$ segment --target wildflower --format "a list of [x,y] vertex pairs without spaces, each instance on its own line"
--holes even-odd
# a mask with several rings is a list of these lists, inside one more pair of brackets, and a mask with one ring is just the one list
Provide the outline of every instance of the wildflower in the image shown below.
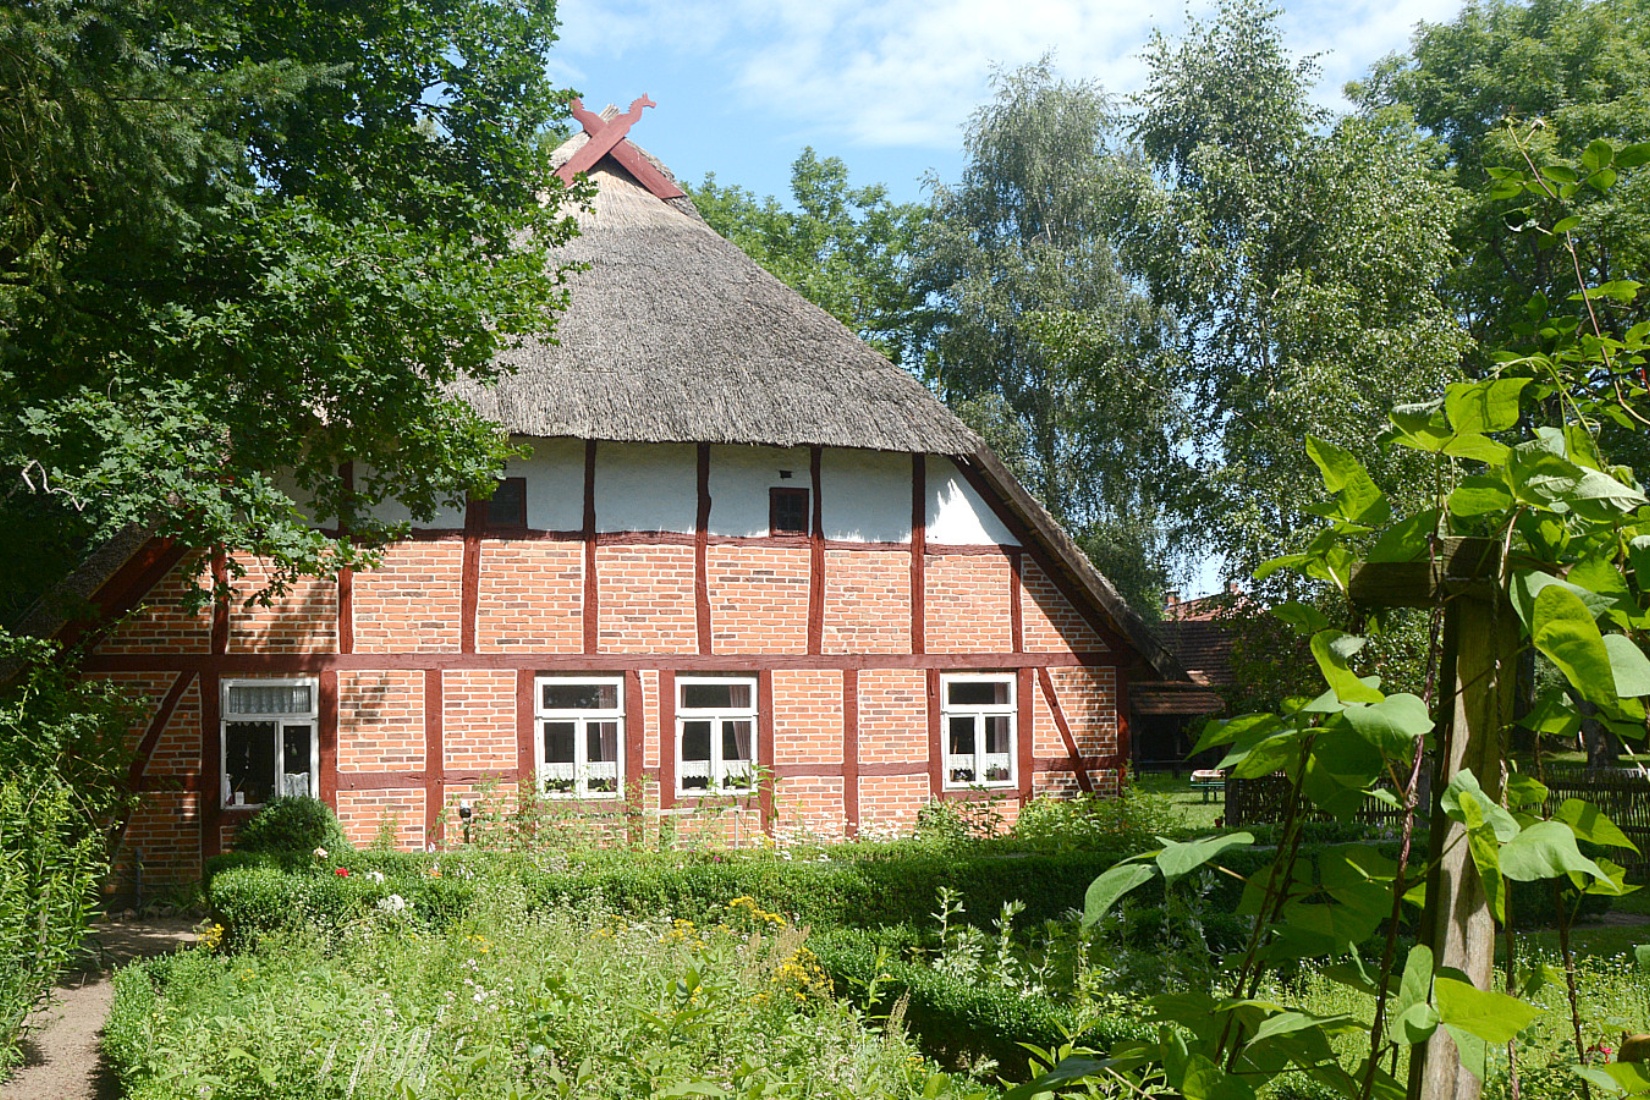
[[406,907],[406,901],[398,894],[392,894],[377,903],[377,908],[383,912],[395,913],[403,911]]
[[323,861],[327,859],[329,854],[327,850],[323,847],[318,847],[314,849],[313,855],[316,859]]
[[347,867],[339,867],[335,869],[335,875],[339,877],[348,877],[350,873]]
[[366,873],[367,878],[376,883],[383,883],[385,880],[385,876],[381,871],[373,870]]

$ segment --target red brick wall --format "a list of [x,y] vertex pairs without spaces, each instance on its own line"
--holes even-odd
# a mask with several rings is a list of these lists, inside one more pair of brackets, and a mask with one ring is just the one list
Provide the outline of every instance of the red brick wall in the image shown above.
[[844,820],[843,778],[829,776],[784,777],[777,782],[774,803],[775,824],[774,835],[779,844],[839,840],[844,836]]
[[879,839],[910,831],[915,825],[917,812],[929,799],[929,783],[926,775],[913,776],[862,776],[859,781],[859,836],[869,839]]
[[719,544],[707,548],[707,570],[713,652],[751,654],[806,653],[810,563],[808,549]]
[[1023,565],[1022,617],[1026,652],[1105,652],[1107,647],[1092,626],[1077,612],[1055,584],[1028,556]]
[[193,614],[185,614],[179,603],[191,586],[190,579],[198,565],[199,557],[188,557],[154,587],[139,606],[97,645],[95,652],[102,654],[197,654],[210,652],[211,610],[208,606]]
[[359,573],[352,579],[356,652],[458,652],[460,645],[460,622],[462,543],[455,539],[401,543],[386,550],[381,568]]
[[517,767],[516,694],[516,672],[510,671],[449,670],[443,676],[443,697],[444,711],[443,744],[447,769],[515,772]]
[[602,546],[597,549],[599,651],[610,653],[697,653],[698,647],[695,582],[695,552],[691,546],[666,545],[660,546]]
[[840,765],[843,756],[842,674],[835,670],[778,670],[773,673],[775,759],[770,764],[828,763]]
[[911,554],[903,552],[828,550],[825,555],[825,591],[823,621],[823,652],[832,654],[851,653],[910,653],[910,596]]
[[425,766],[425,737],[423,695],[423,673],[410,670],[340,672],[338,678],[339,723],[338,738],[338,767],[341,772],[370,771],[417,771]]
[[[859,677],[859,762],[864,764],[926,761],[928,756],[926,674],[919,670],[863,670]],[[927,799],[927,779],[922,778],[923,800]]]
[[175,791],[145,793],[131,817],[116,861],[117,875],[131,886],[135,862],[141,859],[143,880],[146,890],[155,885],[181,883],[198,880],[202,870],[200,851],[200,797],[193,792]]
[[[857,754],[862,768],[924,768],[928,757],[927,671],[874,666],[911,654],[911,557],[906,551],[830,549],[825,553],[823,653],[860,655]],[[674,753],[674,729],[660,730],[659,668],[688,672],[674,656],[699,654],[694,547],[678,543],[597,547],[597,653],[646,654],[649,665],[625,706],[643,719],[642,768],[656,774],[663,753]],[[584,651],[584,543],[568,540],[487,538],[481,543],[474,637],[479,654],[566,655]],[[458,653],[461,635],[463,541],[453,536],[401,544],[385,551],[383,568],[354,576],[355,653]],[[708,546],[706,557],[713,654],[795,656],[807,652],[810,554],[806,548],[753,541]],[[934,553],[923,560],[926,652],[955,655],[955,672],[981,667],[976,656],[1013,650],[1011,559],[998,553]],[[361,670],[338,670],[338,767],[343,773],[416,772],[424,769],[423,669]],[[517,766],[516,670],[448,669],[442,674],[445,768],[513,777]],[[841,669],[776,669],[772,675],[774,765],[838,767],[844,758]],[[230,653],[336,653],[338,590],[329,582],[305,581],[275,609],[232,610]],[[1029,653],[1102,652],[1105,643],[1027,553],[1021,595],[1023,649]],[[182,617],[175,608],[186,567],[156,587],[151,606],[115,631],[99,652],[197,654],[209,650],[211,612]],[[1052,673],[1063,708],[1085,756],[1109,756],[1117,750],[1114,670],[1057,668]],[[778,835],[836,835],[846,815],[843,782],[840,776],[790,776],[779,782],[772,825]],[[395,818],[402,845],[423,843],[423,790],[340,791],[337,808],[354,838],[369,843],[383,820]],[[930,793],[926,771],[905,775],[862,775],[857,782],[863,836],[909,827]],[[216,790],[218,761],[201,764],[200,689],[192,686],[164,735],[149,774],[198,776],[206,793]],[[196,867],[194,820],[182,821],[183,797],[168,795],[140,811],[132,826],[160,856],[156,866]],[[727,840],[754,835],[755,809],[715,813],[686,800],[672,818],[680,837],[699,829]],[[1039,684],[1033,681],[1030,725],[1020,731],[1037,757],[1063,759],[1067,753]],[[119,678],[149,699],[150,713],[172,683],[171,673],[121,673]],[[1073,775],[1034,775],[1035,791],[1075,789]],[[651,778],[625,795],[658,806],[658,785]],[[449,805],[476,792],[455,784],[446,790]],[[242,587],[262,583],[262,567],[255,562]],[[1116,781],[1109,771],[1094,775],[1096,787]]]
[[927,555],[925,566],[926,647],[930,653],[1007,653],[1013,648],[1010,611],[1012,570],[1007,557],[998,555]]
[[584,548],[580,542],[487,540],[482,542],[477,623],[477,649],[481,652],[513,652],[578,653],[583,647],[582,621]]
[[1050,671],[1055,691],[1081,756],[1110,756],[1118,751],[1116,714],[1115,669],[1108,667],[1095,668],[1057,668]]
[[424,847],[425,791],[411,788],[338,792],[336,810],[346,835],[355,846],[364,847],[374,843],[386,825],[393,827],[397,848],[404,850],[417,850]]
[[242,560],[247,574],[235,584],[236,594],[229,604],[228,651],[234,653],[297,653],[336,652],[338,612],[337,585],[334,581],[303,578],[292,583],[286,595],[269,607],[244,607],[244,600],[267,585],[272,572],[260,558],[247,557]]

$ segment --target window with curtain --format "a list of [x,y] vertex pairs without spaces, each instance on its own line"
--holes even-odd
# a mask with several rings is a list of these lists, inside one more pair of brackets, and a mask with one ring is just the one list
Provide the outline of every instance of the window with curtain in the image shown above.
[[677,794],[684,795],[719,793],[749,793],[755,786],[757,705],[757,687],[755,678],[711,677],[682,677],[677,679]]
[[538,775],[540,790],[551,797],[584,798],[617,798],[622,794],[624,693],[622,676],[602,677],[539,677],[536,683],[536,722],[539,730]]
[[221,698],[222,773],[220,779],[222,805],[226,807],[260,807],[276,797],[318,796],[317,684],[314,680],[225,680]]
[[941,677],[941,713],[944,736],[944,786],[948,789],[1014,786],[1016,729],[1015,685],[1013,674],[952,674]]

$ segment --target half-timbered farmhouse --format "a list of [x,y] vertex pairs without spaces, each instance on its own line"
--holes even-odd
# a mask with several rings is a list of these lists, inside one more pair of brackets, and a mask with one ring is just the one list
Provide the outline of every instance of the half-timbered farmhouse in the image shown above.
[[125,834],[151,881],[197,876],[202,858],[231,846],[236,826],[272,796],[309,792],[333,805],[352,837],[365,843],[389,828],[407,849],[454,837],[455,807],[485,783],[528,781],[572,811],[687,822],[703,805],[724,805],[746,834],[848,836],[909,827],[928,800],[999,798],[1005,817],[1033,794],[1112,789],[1128,759],[1127,699],[1133,683],[1184,678],[1139,619],[977,437],[916,382],[711,231],[665,169],[627,139],[632,115],[580,113],[586,129],[559,152],[564,173],[588,172],[599,193],[570,252],[590,266],[576,277],[558,341],[517,351],[514,377],[464,395],[531,448],[491,498],[411,531],[373,571],[302,583],[274,608],[247,610],[236,601],[188,615],[179,606],[190,562],[155,541],[105,548],[96,600],[109,613],[132,612],[97,642],[86,667],[148,699],[134,774],[146,796]]

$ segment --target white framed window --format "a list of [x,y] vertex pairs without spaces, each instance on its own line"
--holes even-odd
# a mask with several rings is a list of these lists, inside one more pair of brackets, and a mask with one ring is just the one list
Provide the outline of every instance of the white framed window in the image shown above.
[[677,795],[749,793],[755,786],[757,707],[757,680],[753,677],[679,677],[676,682],[677,702],[676,756]]
[[941,712],[944,735],[944,786],[949,789],[972,787],[1010,787],[1016,784],[1016,724],[1015,677],[1011,674],[949,674],[941,676]]
[[221,745],[222,756],[221,789],[222,804],[227,807],[260,807],[275,797],[318,796],[319,754],[317,730],[318,681],[307,679],[224,680],[220,687]]
[[618,798],[622,789],[624,703],[623,678],[619,676],[590,677],[540,677],[536,680],[535,707],[537,774],[540,791],[552,797],[581,798]]

